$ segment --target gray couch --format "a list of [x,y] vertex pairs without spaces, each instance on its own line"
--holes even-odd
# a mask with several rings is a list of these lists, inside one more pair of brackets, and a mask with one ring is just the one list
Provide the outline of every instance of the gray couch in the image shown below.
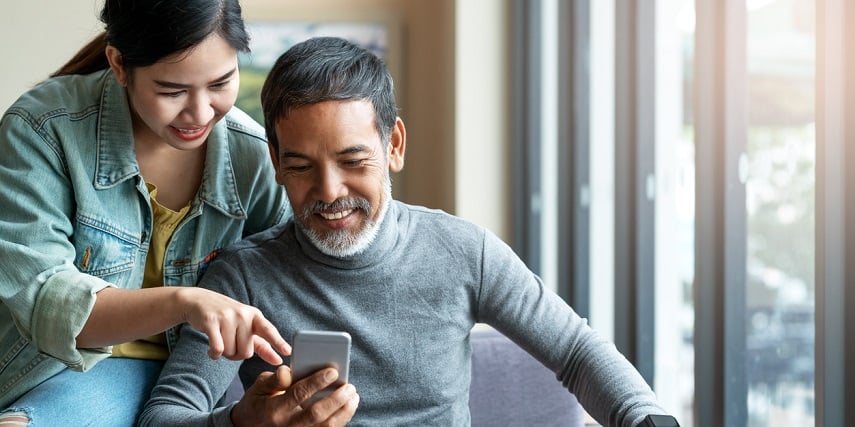
[[[472,356],[472,378],[469,401],[472,427],[511,427],[522,426],[545,427],[584,427],[584,411],[574,396],[559,383],[553,373],[502,334],[490,328],[476,328],[471,334]],[[224,397],[225,402],[238,400],[243,391],[242,385],[236,380]]]
[[581,406],[573,395],[556,380],[556,375],[506,337],[493,329],[475,330],[471,333],[472,355],[472,380],[469,399],[472,427],[532,426],[541,427],[584,427],[585,414]]

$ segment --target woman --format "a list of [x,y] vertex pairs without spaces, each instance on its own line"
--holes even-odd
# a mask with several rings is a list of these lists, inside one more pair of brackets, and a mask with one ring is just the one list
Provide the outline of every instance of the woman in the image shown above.
[[276,185],[262,127],[233,106],[238,91],[238,52],[248,51],[248,39],[237,0],[175,0],[151,2],[107,0],[100,15],[106,30],[50,78],[25,93],[3,116],[0,129],[0,279],[0,409],[0,425],[47,425],[95,423],[99,425],[131,424],[144,403],[168,353],[176,325],[186,322],[210,336],[210,357],[247,358],[256,352],[269,363],[278,364],[290,348],[258,310],[193,286],[219,248],[285,220],[290,214],[284,190]]

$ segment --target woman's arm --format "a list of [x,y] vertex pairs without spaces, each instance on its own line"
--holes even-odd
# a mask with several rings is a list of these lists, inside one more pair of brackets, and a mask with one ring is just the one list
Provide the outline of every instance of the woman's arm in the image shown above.
[[238,302],[218,293],[195,287],[164,287],[129,290],[109,287],[97,293],[96,301],[90,315],[77,339],[77,347],[82,348],[103,347],[157,334],[173,326],[186,322],[207,335],[209,342],[209,356],[215,359],[222,356],[234,360],[247,359],[256,353],[264,360],[275,366],[283,363],[277,352],[290,355],[290,347],[277,330],[256,308]]

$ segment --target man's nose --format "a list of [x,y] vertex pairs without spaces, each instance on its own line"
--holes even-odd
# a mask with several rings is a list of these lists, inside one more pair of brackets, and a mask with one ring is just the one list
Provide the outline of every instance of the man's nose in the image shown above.
[[332,167],[322,168],[317,178],[316,188],[319,199],[325,203],[332,203],[336,200],[347,195],[347,188],[345,184],[344,176],[338,168]]

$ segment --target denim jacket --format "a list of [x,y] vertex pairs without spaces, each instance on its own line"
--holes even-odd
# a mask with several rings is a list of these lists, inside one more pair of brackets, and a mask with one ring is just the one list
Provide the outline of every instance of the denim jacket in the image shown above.
[[[135,156],[131,118],[125,91],[109,70],[86,75],[72,75],[48,79],[21,96],[0,121],[0,303],[0,409],[7,406],[23,393],[67,367],[83,372],[110,355],[111,348],[77,349],[74,342],[93,308],[96,293],[105,287],[140,288],[150,239],[153,218],[148,192]],[[290,211],[284,189],[276,183],[263,128],[236,107],[214,126],[209,136],[202,183],[185,218],[180,222],[166,250],[163,272],[164,286],[193,286],[219,249],[289,218]],[[166,332],[170,345],[176,339],[173,329]]]

